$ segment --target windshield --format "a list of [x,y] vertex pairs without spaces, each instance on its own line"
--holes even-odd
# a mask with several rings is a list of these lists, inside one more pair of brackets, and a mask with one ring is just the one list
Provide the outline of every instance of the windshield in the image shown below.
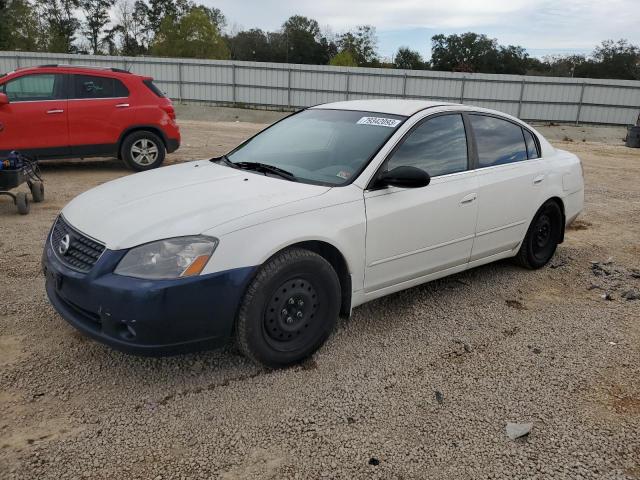
[[259,163],[276,167],[292,174],[298,181],[312,183],[339,185],[348,183],[364,168],[379,149],[389,138],[406,118],[402,116],[358,111],[310,109],[288,117],[260,133],[230,153],[227,157],[232,163]]

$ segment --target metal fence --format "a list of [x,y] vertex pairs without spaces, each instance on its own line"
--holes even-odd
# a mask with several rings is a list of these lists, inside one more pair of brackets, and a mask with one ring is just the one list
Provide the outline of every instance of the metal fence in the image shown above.
[[328,102],[353,99],[390,98],[424,99],[464,103],[499,110],[529,121],[543,121],[610,124],[633,124],[640,111],[640,81],[565,78],[365,68],[321,66],[270,63],[139,57],[94,56],[16,52],[0,52],[0,71],[5,72],[19,67],[58,63],[124,68],[140,74],[152,76],[169,97],[178,101],[282,109],[293,109]]

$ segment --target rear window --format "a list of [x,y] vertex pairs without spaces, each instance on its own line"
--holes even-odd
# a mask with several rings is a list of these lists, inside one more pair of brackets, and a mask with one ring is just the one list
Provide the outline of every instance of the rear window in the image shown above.
[[143,83],[157,96],[161,98],[165,98],[165,94],[153,83],[153,80],[144,80]]

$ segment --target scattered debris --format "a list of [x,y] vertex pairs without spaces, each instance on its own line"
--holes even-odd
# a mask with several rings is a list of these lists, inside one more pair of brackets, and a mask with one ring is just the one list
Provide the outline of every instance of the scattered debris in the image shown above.
[[459,339],[455,339],[454,342],[455,343],[461,345],[463,348],[464,352],[469,353],[471,352],[471,346],[467,343]]
[[368,462],[369,466],[370,465],[376,466],[380,464],[380,460],[375,457],[371,457]]
[[561,268],[562,267],[568,264],[567,263],[564,259],[559,258],[550,264],[550,268],[553,269]]
[[349,424],[353,424],[355,423],[355,419],[352,417],[347,417],[347,423]]
[[607,292],[603,294],[602,293],[601,298],[608,301],[612,301],[613,299],[612,295],[608,292]]
[[630,289],[622,293],[622,298],[624,298],[628,301],[635,300],[640,300],[640,293],[638,290],[634,289]]
[[505,302],[507,306],[519,310],[527,310],[526,306],[521,302],[518,300],[506,300]]
[[533,347],[529,345],[528,347],[534,354],[538,354],[542,353],[542,349],[538,347]]
[[504,336],[510,337],[515,335],[520,330],[518,326],[514,326],[508,329],[504,329],[502,333],[503,333]]
[[444,397],[441,391],[436,390],[435,393],[435,398],[437,402],[441,405],[444,403]]
[[533,427],[533,423],[527,423],[521,424],[508,422],[506,426],[506,434],[511,440],[515,440],[523,437],[527,437],[530,433]]

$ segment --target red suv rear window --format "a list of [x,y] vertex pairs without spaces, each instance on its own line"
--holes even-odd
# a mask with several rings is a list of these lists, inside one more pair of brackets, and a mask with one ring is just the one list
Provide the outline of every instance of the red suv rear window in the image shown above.
[[161,98],[165,98],[165,96],[163,92],[153,83],[153,80],[143,80],[143,83],[157,96]]

